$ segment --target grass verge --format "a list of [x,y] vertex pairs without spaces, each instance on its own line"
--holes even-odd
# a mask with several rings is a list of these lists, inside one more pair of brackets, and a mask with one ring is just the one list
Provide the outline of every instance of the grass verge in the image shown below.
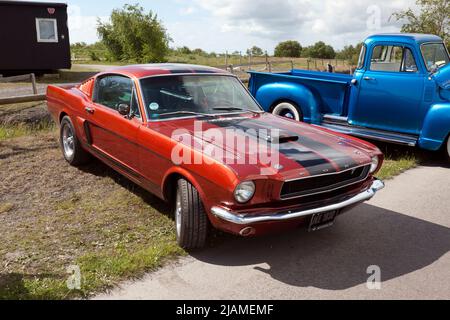
[[[83,298],[112,286],[122,280],[138,277],[148,271],[154,270],[173,258],[186,253],[176,245],[174,225],[169,208],[162,202],[97,161],[80,169],[70,167],[65,162],[58,147],[57,130],[50,131],[46,129],[26,134],[27,130],[13,128],[8,138],[0,141],[0,179],[2,183],[0,190],[0,232],[2,239],[0,250],[0,299],[60,299]],[[80,290],[69,290],[66,283],[71,276],[70,271],[80,269],[81,285]]]
[[40,122],[36,124],[30,124],[8,125],[0,125],[0,141],[2,141],[10,139],[24,136],[35,135],[40,133],[53,131],[56,128],[54,123],[50,121],[46,122]]
[[396,159],[389,158],[385,159],[384,163],[380,171],[377,175],[378,178],[385,180],[391,179],[396,176],[404,172],[417,166],[419,162],[417,158],[413,156],[403,156],[405,157],[400,157]]

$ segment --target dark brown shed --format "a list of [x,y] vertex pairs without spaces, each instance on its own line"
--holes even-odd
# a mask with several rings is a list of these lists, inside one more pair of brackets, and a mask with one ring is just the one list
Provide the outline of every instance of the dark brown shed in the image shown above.
[[29,72],[41,73],[71,67],[70,46],[67,19],[67,4],[61,3],[30,2],[22,1],[6,1],[0,0],[0,74],[24,73]]

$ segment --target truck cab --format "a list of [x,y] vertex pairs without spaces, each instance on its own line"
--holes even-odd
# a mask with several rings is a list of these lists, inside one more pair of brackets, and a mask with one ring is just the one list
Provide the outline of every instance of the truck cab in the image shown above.
[[420,34],[379,34],[367,38],[363,44],[357,68],[353,76],[301,70],[293,70],[288,73],[270,74],[252,72],[249,87],[251,92],[266,111],[322,126],[336,131],[361,137],[415,146],[430,150],[436,150],[447,146],[447,153],[450,158],[450,143],[449,139],[450,127],[450,61],[448,51],[440,37]]

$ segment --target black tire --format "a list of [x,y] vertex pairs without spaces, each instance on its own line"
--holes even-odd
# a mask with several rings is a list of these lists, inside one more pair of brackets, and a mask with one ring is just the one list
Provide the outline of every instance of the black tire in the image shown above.
[[[89,153],[83,149],[78,139],[72,122],[69,116],[65,116],[62,120],[60,126],[60,144],[64,158],[70,165],[75,166],[80,166],[85,164],[89,162],[91,158]],[[68,141],[68,135],[71,135],[72,140]],[[73,151],[69,152],[69,147]],[[70,147],[67,146],[70,145]]]
[[443,148],[445,157],[446,157],[447,163],[449,163],[450,165],[450,135],[449,135]]
[[298,121],[303,121],[303,113],[300,107],[296,104],[292,102],[288,101],[281,101],[277,103],[271,108],[273,114],[279,116],[284,117]]
[[199,249],[205,246],[208,228],[208,218],[198,192],[194,186],[185,179],[179,179],[177,185],[177,193],[175,199],[175,207],[174,211],[176,227],[177,241],[180,246],[185,249]]

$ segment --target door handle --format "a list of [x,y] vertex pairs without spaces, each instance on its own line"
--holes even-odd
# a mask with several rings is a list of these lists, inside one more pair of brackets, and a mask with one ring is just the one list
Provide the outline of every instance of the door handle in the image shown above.
[[377,80],[375,78],[366,76],[365,78],[364,76],[364,80],[370,81]]
[[90,114],[94,114],[95,110],[94,108],[90,107],[85,107],[85,111]]

